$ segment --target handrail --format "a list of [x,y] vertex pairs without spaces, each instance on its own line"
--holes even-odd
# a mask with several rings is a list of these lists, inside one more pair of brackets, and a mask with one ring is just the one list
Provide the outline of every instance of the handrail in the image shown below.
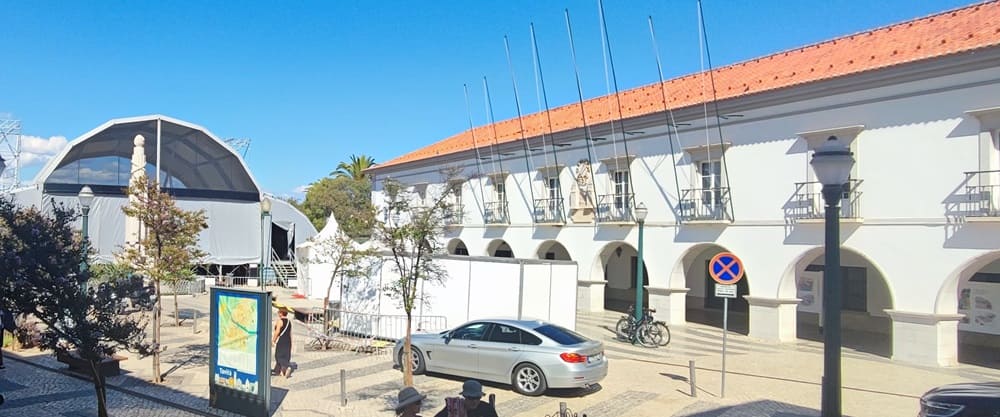
[[535,199],[533,216],[535,223],[564,223],[563,199],[559,198],[545,198],[543,199]]
[[684,189],[678,202],[678,211],[681,222],[709,220],[725,220],[732,221],[733,219],[729,211],[730,187],[715,187],[713,188],[706,188]]
[[[795,182],[795,191],[791,200],[793,205],[787,208],[787,216],[792,219],[819,219],[824,217],[824,198],[822,194],[822,184],[817,181]],[[862,197],[863,193],[860,188],[864,181],[863,179],[851,179],[845,184],[840,205],[840,217],[846,219],[862,218]]]
[[499,201],[495,202],[487,202],[484,206],[484,220],[486,224],[509,224],[509,217],[507,201]]
[[619,193],[615,194],[605,194],[599,195],[596,210],[597,222],[635,222],[633,214],[633,210],[635,206],[635,196],[631,193]]

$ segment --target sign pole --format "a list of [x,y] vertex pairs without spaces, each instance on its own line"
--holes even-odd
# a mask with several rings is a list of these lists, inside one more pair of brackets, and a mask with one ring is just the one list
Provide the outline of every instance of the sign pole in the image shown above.
[[726,376],[726,363],[727,345],[728,323],[728,302],[729,298],[724,298],[723,336],[722,355],[722,363],[721,398],[725,398]]
[[709,262],[709,275],[716,281],[715,292],[715,296],[723,299],[724,303],[723,308],[723,334],[722,357],[721,392],[721,397],[725,399],[726,377],[726,364],[728,329],[728,299],[738,297],[738,288],[736,284],[744,277],[745,273],[742,262],[736,255],[728,252],[720,252],[713,257]]

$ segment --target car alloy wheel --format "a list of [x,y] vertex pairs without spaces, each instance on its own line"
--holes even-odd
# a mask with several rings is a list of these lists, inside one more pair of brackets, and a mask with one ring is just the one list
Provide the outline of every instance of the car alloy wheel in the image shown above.
[[515,369],[514,376],[514,386],[515,390],[522,394],[530,396],[537,396],[543,394],[547,388],[545,378],[540,369],[533,365],[529,364],[522,364]]

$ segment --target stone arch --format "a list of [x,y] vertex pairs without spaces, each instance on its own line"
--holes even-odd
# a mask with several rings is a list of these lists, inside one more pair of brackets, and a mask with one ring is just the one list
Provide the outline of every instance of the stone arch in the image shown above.
[[990,299],[989,295],[996,292],[996,288],[1000,287],[1000,251],[990,251],[981,254],[961,264],[946,278],[938,292],[935,307],[935,313],[944,315],[959,314],[965,316],[957,322],[956,337],[957,362],[996,368],[1000,367],[995,355],[1000,348],[1000,335],[995,330],[993,322],[1000,319],[998,302],[996,298]]
[[[723,310],[724,300],[714,296],[714,282],[707,274],[707,263],[717,253],[730,251],[723,246],[713,243],[701,243],[688,248],[673,266],[670,278],[671,287],[690,289],[685,299],[685,316],[687,321],[723,328]],[[738,298],[729,300],[729,315],[728,328],[732,331],[744,334],[749,334],[749,305],[744,297],[750,294],[750,276],[753,268],[744,263],[745,273],[744,277],[738,284]]]
[[449,241],[447,245],[447,253],[451,255],[469,255],[468,249],[465,243],[460,238],[456,238]]
[[572,260],[570,253],[561,243],[555,240],[546,240],[540,244],[536,252],[536,257],[539,259],[547,259],[568,261]]
[[[611,241],[600,249],[594,260],[591,272],[591,281],[605,281],[604,296],[604,309],[625,312],[635,301],[635,280],[637,271],[636,266],[638,253],[637,249],[628,242],[620,241]],[[650,274],[648,263],[644,262],[644,286],[648,286]],[[643,305],[648,307],[648,291],[644,291],[643,296]]]
[[511,247],[507,242],[502,239],[494,239],[487,245],[486,252],[486,256],[496,257],[500,257],[513,258],[515,257]]
[[[872,259],[860,250],[847,246],[841,246],[841,293],[843,308],[841,313],[842,343],[844,347],[888,357],[892,355],[892,320],[885,311],[893,309],[895,304],[893,289],[883,269]],[[822,341],[822,283],[825,248],[821,246],[814,246],[802,252],[786,267],[778,286],[777,299],[801,299],[796,308],[794,323],[797,338]]]
[[974,274],[994,262],[1000,259],[1000,251],[991,251],[979,255],[963,263],[950,274],[946,278],[938,292],[935,304],[935,313],[940,314],[955,314],[958,310],[958,289],[961,284],[968,281]]

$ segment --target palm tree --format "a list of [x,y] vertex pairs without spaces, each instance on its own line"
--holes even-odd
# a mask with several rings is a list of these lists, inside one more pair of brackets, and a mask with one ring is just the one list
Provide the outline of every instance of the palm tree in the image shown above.
[[340,162],[335,170],[330,174],[336,177],[346,177],[357,180],[367,176],[364,171],[375,164],[374,158],[363,154],[359,156],[351,155],[349,162]]

